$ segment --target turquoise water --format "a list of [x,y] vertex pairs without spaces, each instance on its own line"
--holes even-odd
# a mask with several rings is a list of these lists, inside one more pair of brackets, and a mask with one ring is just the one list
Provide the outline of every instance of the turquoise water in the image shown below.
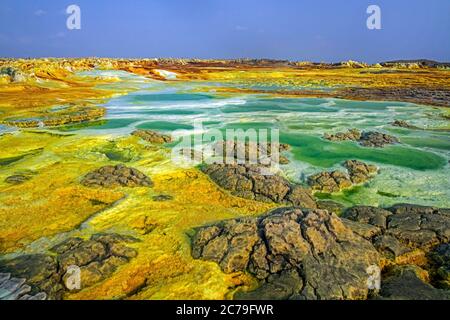
[[[450,157],[450,133],[427,130],[415,130],[391,127],[390,123],[396,119],[405,120],[416,127],[437,129],[448,126],[448,121],[442,118],[440,109],[399,102],[365,102],[334,99],[294,98],[273,98],[266,95],[239,95],[225,98],[212,92],[192,93],[191,89],[205,85],[204,83],[158,82],[120,72],[122,86],[131,87],[137,89],[131,93],[113,98],[104,105],[107,109],[106,119],[88,126],[71,126],[60,129],[87,134],[125,135],[136,129],[153,129],[169,133],[181,129],[187,134],[194,134],[194,120],[203,122],[203,132],[213,129],[280,129],[280,141],[293,146],[288,156],[292,163],[283,167],[283,171],[291,180],[302,183],[308,175],[321,171],[341,168],[341,162],[350,159],[359,159],[380,166],[380,174],[367,184],[347,192],[327,197],[349,204],[386,205],[401,202],[408,202],[450,207],[450,170],[448,161]],[[350,128],[381,131],[392,134],[400,139],[401,144],[382,148],[364,148],[353,142],[332,142],[322,139],[324,133],[336,133]],[[115,72],[107,72],[111,77]],[[84,76],[99,75],[91,73]]]

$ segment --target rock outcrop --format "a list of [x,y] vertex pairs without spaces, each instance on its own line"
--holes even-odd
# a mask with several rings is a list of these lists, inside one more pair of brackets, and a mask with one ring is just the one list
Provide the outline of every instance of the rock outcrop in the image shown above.
[[317,208],[315,200],[311,194],[310,190],[301,186],[292,184],[284,178],[276,174],[267,175],[261,174],[261,166],[251,165],[223,164],[213,164],[204,167],[202,170],[218,185],[232,194],[239,197],[265,202],[272,202],[297,206],[305,208]]
[[[245,161],[245,164],[268,164],[272,157],[274,152],[273,151],[278,149],[279,164],[288,164],[289,160],[280,153],[290,150],[290,145],[281,143],[273,144],[269,142],[265,144],[252,142],[238,143],[234,141],[222,141],[219,146],[217,143],[214,148],[220,147],[222,151],[224,161],[219,163],[229,163],[230,158],[233,160]],[[222,157],[219,156],[221,161]]]
[[308,177],[308,183],[312,190],[321,192],[326,193],[335,193],[345,189],[351,188],[353,185],[349,175],[341,171],[338,170],[330,172],[325,171]]
[[133,132],[132,131],[132,135],[139,137],[144,140],[152,144],[162,144],[172,142],[172,138],[170,136],[166,135],[150,130],[137,130]]
[[363,132],[359,141],[362,146],[369,147],[376,147],[381,148],[385,146],[386,145],[399,143],[399,140],[397,138],[390,135],[378,132],[372,131],[368,131],[370,132]]
[[361,137],[361,131],[360,131],[356,129],[350,129],[346,132],[339,132],[335,134],[331,134],[325,133],[324,138],[331,141],[358,141]]
[[34,294],[30,294],[32,290],[31,286],[26,283],[26,279],[12,278],[10,273],[0,273],[0,300],[46,300],[48,294],[41,292]]
[[13,175],[8,177],[5,180],[6,183],[16,185],[24,183],[32,178],[26,175]]
[[260,218],[245,218],[227,221],[198,229],[192,241],[192,254],[194,258],[217,262],[225,273],[248,271],[261,281],[261,285],[255,292],[239,293],[234,298],[249,299],[366,299],[368,294],[367,277],[367,268],[378,264],[379,258],[378,253],[368,241],[352,232],[350,228],[346,227],[337,216],[322,210],[307,210],[296,208],[280,208]]
[[[341,218],[324,210],[309,210],[292,207],[276,209],[259,218],[240,218],[198,228],[192,240],[192,254],[194,258],[217,262],[225,273],[244,271],[251,274],[260,281],[260,285],[255,291],[235,293],[235,299],[428,299],[449,299],[450,233],[450,210],[407,204],[398,204],[387,209],[365,206],[357,206],[346,210]],[[369,288],[369,267],[380,270],[380,290]]]
[[42,297],[42,292],[50,299],[61,299],[66,291],[73,290],[68,284],[68,280],[70,268],[74,266],[80,269],[80,289],[89,287],[109,277],[121,266],[127,263],[137,255],[137,251],[125,244],[139,241],[132,237],[115,234],[104,234],[95,234],[88,240],[84,240],[80,238],[70,238],[62,242],[50,249],[53,254],[36,254],[24,255],[5,261],[0,261],[0,272],[9,274],[13,277],[24,279],[22,284],[25,284],[31,288],[26,293],[35,297]]
[[443,290],[435,288],[422,279],[421,275],[424,271],[415,266],[407,265],[409,266],[398,266],[389,271],[384,277],[378,298],[386,300],[446,300],[450,299],[450,291]]
[[404,128],[411,129],[419,129],[415,126],[411,125],[407,122],[403,120],[394,120],[391,124],[392,126]]
[[165,194],[162,194],[154,196],[152,198],[153,201],[158,202],[164,202],[173,200],[174,198],[173,196]]
[[442,244],[435,248],[429,255],[430,263],[433,270],[432,276],[434,284],[439,288],[450,290],[450,243],[445,243],[447,244]]
[[344,211],[345,207],[343,204],[334,201],[328,200],[318,200],[317,203],[318,209],[326,210],[331,213],[331,212],[334,213],[339,216]]
[[370,237],[375,247],[385,258],[393,263],[412,263],[422,265],[426,263],[425,255],[433,248],[440,244],[448,243],[450,240],[450,213],[449,209],[442,209],[431,207],[406,204],[399,204],[385,210],[377,207],[359,206],[354,207],[346,211],[341,217],[357,222],[371,225],[377,228],[377,232]]
[[92,107],[71,107],[70,110],[65,111],[62,113],[56,113],[50,116],[44,117],[40,119],[32,118],[34,119],[7,119],[0,121],[0,124],[22,128],[54,127],[66,125],[86,122],[99,119],[105,116],[106,112],[106,108]]
[[330,172],[325,171],[308,177],[308,184],[313,190],[325,193],[335,193],[352,187],[355,185],[363,183],[367,181],[377,174],[378,170],[377,166],[366,164],[357,160],[349,160],[342,165],[347,169],[348,173],[337,170]]
[[386,145],[399,143],[398,139],[390,135],[379,132],[373,131],[361,132],[356,129],[351,129],[346,132],[339,132],[335,134],[325,134],[324,138],[331,141],[358,141],[361,146],[370,147],[378,147],[380,148]]
[[121,186],[126,187],[137,187],[139,186],[152,187],[153,183],[150,178],[138,170],[134,168],[130,168],[123,165],[118,165],[114,166],[105,166],[98,169],[88,174],[82,179],[81,183],[85,186],[91,187],[95,186],[102,187],[117,187]]
[[[288,144],[268,142],[264,144],[260,143],[246,141],[245,143],[238,143],[235,141],[222,141],[213,144],[204,152],[198,150],[186,149],[179,150],[181,154],[188,159],[203,162],[219,164],[236,164],[255,165],[268,166],[276,162],[281,165],[285,165],[291,163],[285,155],[281,154],[291,149]],[[278,158],[276,158],[273,151],[278,149]]]

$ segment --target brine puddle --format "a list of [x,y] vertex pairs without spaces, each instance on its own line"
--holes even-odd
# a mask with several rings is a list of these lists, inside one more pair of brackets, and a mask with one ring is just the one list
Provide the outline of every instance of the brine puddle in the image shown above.
[[[446,207],[450,206],[450,170],[448,162],[450,155],[450,132],[438,129],[448,128],[448,121],[442,115],[442,109],[397,102],[365,102],[334,99],[298,98],[275,97],[266,95],[218,95],[213,90],[205,92],[199,91],[208,84],[192,82],[165,82],[149,81],[133,75],[120,73],[125,80],[122,85],[135,85],[137,89],[129,94],[116,97],[106,103],[107,115],[101,122],[88,126],[67,126],[60,130],[82,134],[109,135],[113,138],[126,135],[137,129],[148,129],[168,133],[181,129],[187,134],[194,134],[194,123],[201,122],[205,133],[212,129],[279,129],[281,142],[290,144],[292,148],[288,155],[291,163],[282,167],[286,175],[295,182],[303,183],[308,175],[327,170],[342,169],[341,163],[350,159],[357,159],[380,166],[380,174],[363,187],[329,197],[348,205],[357,204],[385,206],[400,202],[405,202]],[[323,139],[323,134],[346,131],[351,128],[368,131],[380,131],[397,137],[402,144],[380,148],[364,148],[353,142],[331,142]],[[399,128],[391,125],[394,120],[403,120],[423,130]]]

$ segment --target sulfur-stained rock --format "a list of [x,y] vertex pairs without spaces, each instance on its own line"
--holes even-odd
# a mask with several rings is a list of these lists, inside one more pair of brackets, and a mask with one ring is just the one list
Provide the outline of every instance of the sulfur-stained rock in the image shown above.
[[368,240],[372,240],[375,236],[380,235],[382,232],[380,228],[369,224],[357,222],[350,220],[341,217],[342,222],[356,234]]
[[34,254],[30,255],[23,255],[10,260],[0,262],[0,272],[10,273],[12,277],[24,279],[31,288],[29,293],[33,295],[43,291],[47,294],[50,299],[60,299],[63,293],[63,287],[59,282],[60,278],[57,261],[53,256],[42,254]]
[[162,144],[172,142],[172,138],[170,136],[166,135],[150,130],[137,130],[133,132],[132,131],[132,135],[139,137],[144,140],[150,143],[155,144]]
[[329,172],[321,172],[312,176],[308,177],[308,183],[311,188],[315,191],[319,191],[325,193],[335,193],[348,188],[352,187],[352,182],[349,176],[345,173],[341,171],[335,171]]
[[114,166],[108,166],[102,167],[88,174],[82,179],[81,183],[86,186],[91,187],[95,186],[102,187],[117,187],[121,186],[128,187],[136,187],[141,186],[152,187],[153,183],[150,178],[138,170],[134,168],[130,168],[123,165],[118,165]]
[[425,282],[421,278],[419,273],[421,272],[420,268],[413,266],[402,266],[400,267],[394,267],[382,280],[382,284],[380,294],[381,299],[396,300],[446,300],[450,299],[450,291],[437,289]]
[[341,214],[345,208],[345,206],[340,203],[334,201],[328,200],[320,200],[316,202],[319,209],[326,210],[329,212],[332,212],[336,214],[337,215],[341,215]]
[[226,221],[198,229],[192,241],[193,257],[217,262],[225,272],[248,271],[261,281],[261,286],[255,291],[248,293],[243,292],[236,294],[237,299],[365,299],[368,293],[366,269],[372,265],[378,265],[379,257],[370,242],[352,232],[337,216],[322,210],[308,210],[297,208],[280,208],[272,211],[260,218],[245,218]]
[[31,286],[26,283],[26,279],[16,278],[11,277],[11,274],[7,273],[0,273],[0,300],[46,300],[47,296],[44,292],[40,292],[35,294],[31,294],[32,289]]
[[7,177],[5,180],[6,183],[12,184],[16,185],[21,184],[31,179],[29,176],[23,175],[14,175]]
[[260,166],[252,165],[224,164],[213,164],[204,167],[202,170],[217,184],[224,189],[230,191],[233,195],[248,199],[266,202],[272,202],[293,205],[306,208],[317,208],[316,203],[309,189],[292,184],[284,178],[277,174],[263,175]]
[[291,190],[288,194],[286,198],[288,203],[293,205],[296,206],[306,208],[317,208],[317,204],[314,198],[311,193],[311,190],[307,188],[300,186],[291,186]]
[[394,120],[391,124],[392,126],[404,128],[411,129],[419,129],[415,126],[414,126],[403,120]]
[[344,212],[343,217],[359,223],[369,224],[380,228],[381,232],[372,239],[374,245],[383,256],[394,261],[399,261],[399,259],[415,252],[418,254],[421,252],[425,255],[434,247],[440,244],[447,243],[450,239],[450,216],[447,209],[443,209],[431,207],[406,204],[397,204],[386,210],[381,208],[365,206],[356,206]]
[[268,165],[271,161],[275,161],[274,156],[274,150],[278,150],[278,160],[279,164],[288,164],[289,160],[284,156],[280,154],[287,151],[291,148],[288,144],[278,143],[273,144],[269,142],[265,143],[266,144],[246,141],[245,143],[238,143],[234,141],[223,141],[215,144],[213,148],[214,156],[219,157],[219,163],[257,165]]
[[366,163],[356,160],[349,160],[345,162],[344,162],[343,166],[347,169],[351,180],[353,184],[359,184],[367,181],[368,180],[377,173],[378,169],[375,165],[366,164]]
[[378,132],[370,131],[368,132],[363,132],[360,139],[360,143],[362,146],[371,147],[378,147],[380,148],[385,146],[386,145],[391,144],[395,144],[400,143],[398,139],[390,135]]
[[450,244],[446,243],[436,247],[433,251],[429,253],[429,256],[431,264],[433,280],[437,287],[444,289],[450,290]]
[[12,126],[20,128],[35,128],[43,126],[46,127],[54,127],[78,123],[81,123],[99,119],[105,116],[106,112],[106,108],[82,106],[74,106],[66,108],[62,111],[49,113],[45,113],[45,116],[38,119],[34,118],[15,119],[7,119],[0,121],[0,123],[8,126]]
[[153,201],[158,202],[164,202],[173,200],[174,198],[173,196],[164,194],[159,195],[155,196],[152,197]]
[[[66,272],[70,266],[76,266],[80,268],[81,274],[81,282],[82,288],[88,287],[109,277],[120,266],[127,263],[131,259],[137,256],[137,251],[123,244],[138,241],[134,238],[117,234],[94,234],[89,241],[76,238],[70,238],[56,246],[51,250],[58,253],[58,257],[59,267],[62,272]],[[64,281],[66,275],[63,278]]]
[[373,225],[383,229],[387,229],[387,218],[393,213],[389,211],[381,208],[368,206],[356,206],[347,210],[343,213],[342,217],[358,222]]
[[[0,261],[0,272],[4,272],[20,279],[24,279],[22,285],[26,285],[31,288],[19,294],[15,291],[14,299],[38,299],[42,298],[61,299],[66,291],[66,281],[69,276],[68,270],[74,266],[80,269],[81,276],[80,280],[81,288],[89,287],[109,277],[116,271],[118,267],[127,263],[137,255],[137,251],[124,244],[139,241],[133,237],[110,233],[94,234],[88,241],[80,238],[68,238],[50,249],[56,255],[44,254],[24,255],[5,261]],[[0,275],[0,283],[4,277]]]
[[335,134],[330,134],[326,133],[324,136],[325,139],[332,141],[345,141],[347,140],[352,141],[356,141],[360,139],[361,137],[361,133],[359,130],[355,129],[350,129],[346,132],[339,132]]
[[351,129],[346,132],[341,132],[334,134],[325,134],[324,138],[331,141],[358,141],[362,146],[369,147],[383,147],[388,144],[394,144],[399,143],[398,139],[390,135],[379,132],[374,131],[362,132],[356,129]]
[[288,270],[282,272],[279,274],[270,275],[268,278],[267,283],[259,287],[255,290],[250,292],[237,292],[234,297],[235,300],[286,300],[290,298],[296,297],[297,293],[302,290],[303,284],[303,280],[296,270]]
[[309,185],[313,190],[325,193],[336,193],[367,181],[377,174],[378,169],[376,166],[367,164],[357,160],[348,160],[342,165],[347,169],[348,173],[337,170],[329,172],[327,171],[321,172],[308,177],[307,181]]

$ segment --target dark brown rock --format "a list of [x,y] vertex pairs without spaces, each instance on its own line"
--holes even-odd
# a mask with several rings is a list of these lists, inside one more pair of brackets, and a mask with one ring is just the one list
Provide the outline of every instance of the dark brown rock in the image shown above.
[[358,141],[361,137],[361,133],[359,130],[355,129],[350,129],[346,132],[339,132],[335,134],[327,134],[327,132],[324,136],[325,139],[332,141]]
[[170,201],[174,199],[173,196],[164,194],[159,195],[155,196],[152,197],[153,201],[158,202],[163,202]]
[[162,144],[172,142],[172,138],[170,136],[166,135],[150,130],[137,130],[133,132],[132,131],[132,135],[139,137],[144,140],[150,143],[155,144]]
[[421,270],[414,266],[404,266],[400,267],[396,267],[387,274],[382,280],[382,284],[380,294],[381,299],[396,300],[446,300],[450,299],[450,291],[437,289],[424,281],[420,276]]
[[374,165],[367,164],[363,162],[356,160],[349,160],[344,162],[343,166],[347,169],[351,180],[353,184],[359,184],[367,181],[373,176],[377,174],[378,168]]
[[416,129],[418,128],[414,126],[409,124],[409,123],[403,120],[396,120],[391,123],[392,126],[405,128],[412,129]]
[[327,172],[325,171],[308,177],[308,183],[311,188],[315,191],[326,193],[333,193],[340,192],[341,190],[349,188],[353,186],[352,182],[349,176],[345,173],[341,171],[337,171]]
[[31,179],[31,177],[24,175],[14,175],[7,177],[5,180],[5,182],[11,184],[15,184],[15,185],[24,183],[29,180]]
[[339,132],[335,134],[325,134],[324,138],[331,141],[358,141],[362,146],[369,147],[383,147],[388,144],[394,144],[399,143],[398,139],[390,135],[379,132],[373,131],[361,132],[356,129],[351,129],[346,132]]
[[[0,272],[10,274],[14,277],[21,279],[31,289],[18,295],[16,291],[14,298],[35,299],[43,298],[56,299],[61,299],[66,291],[66,282],[69,268],[75,266],[81,269],[81,288],[89,287],[109,277],[116,271],[118,267],[127,263],[137,255],[137,251],[124,244],[139,241],[132,237],[115,234],[94,234],[88,241],[80,238],[70,238],[54,246],[51,250],[56,255],[42,254],[26,255],[0,262]],[[2,278],[0,275],[0,283]]]
[[400,143],[398,139],[390,135],[378,132],[371,131],[369,132],[363,132],[359,141],[362,146],[371,147],[383,147],[386,145],[391,144],[395,144]]
[[215,225],[199,228],[193,239],[193,257],[217,262],[224,272],[248,271],[262,281],[261,285],[257,290],[250,293],[241,292],[235,296],[240,299],[289,299],[363,299],[367,297],[368,291],[366,269],[372,265],[378,265],[378,254],[369,242],[351,231],[337,216],[322,210],[307,210],[296,208],[280,208],[260,218],[245,218],[221,222]]
[[25,255],[12,259],[0,262],[0,272],[11,274],[11,277],[23,279],[26,284],[30,286],[31,290],[26,294],[33,295],[37,294],[40,292],[44,292],[48,295],[49,299],[60,299],[64,291],[63,286],[59,283],[60,278],[57,261],[53,256],[42,254],[34,254],[30,255]]
[[47,295],[43,292],[41,292],[34,294],[31,293],[32,287],[26,283],[26,279],[14,278],[8,273],[0,273],[0,300],[47,300]]
[[319,209],[326,210],[329,212],[332,212],[339,216],[344,210],[345,206],[340,203],[334,201],[328,200],[320,200],[316,202]]
[[376,226],[383,229],[387,229],[387,219],[392,213],[392,212],[385,210],[381,208],[368,206],[356,206],[347,210],[343,213],[342,217],[354,221],[362,223],[369,224]]
[[326,171],[315,174],[309,177],[307,181],[309,186],[315,191],[318,191],[324,193],[336,193],[367,181],[377,174],[378,170],[377,166],[366,164],[357,160],[348,160],[342,165],[348,170],[348,174],[338,170],[332,171],[330,172]]
[[85,186],[91,187],[95,186],[100,187],[117,187],[121,186],[126,187],[136,187],[141,186],[152,187],[153,183],[150,178],[138,170],[134,168],[130,168],[123,165],[118,165],[114,166],[108,166],[102,167],[88,174],[82,179],[81,183]]
[[369,224],[378,227],[382,232],[373,237],[372,241],[377,250],[387,258],[395,261],[400,257],[417,250],[427,253],[433,248],[440,244],[448,243],[450,239],[450,216],[447,209],[407,204],[397,204],[386,210],[381,208],[365,206],[358,206],[348,209],[343,215],[344,218],[360,223]]
[[316,208],[316,203],[311,193],[310,189],[292,184],[284,178],[276,174],[267,175],[261,174],[261,166],[251,165],[223,164],[213,164],[204,167],[202,170],[216,183],[224,189],[230,191],[233,195],[248,199],[266,202],[272,202],[293,205],[306,208]]
[[432,271],[432,275],[434,284],[439,288],[450,290],[450,244],[446,243],[436,247],[433,251],[429,253],[429,257],[431,265]]

